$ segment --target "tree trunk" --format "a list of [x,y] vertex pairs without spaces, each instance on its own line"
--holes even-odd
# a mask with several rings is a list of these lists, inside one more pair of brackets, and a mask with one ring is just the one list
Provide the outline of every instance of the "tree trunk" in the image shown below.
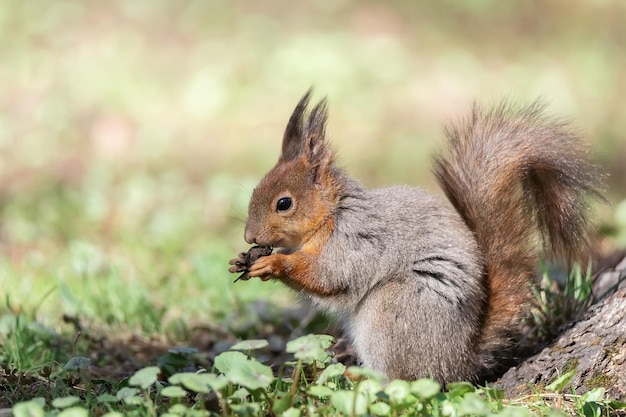
[[608,398],[626,401],[626,259],[612,271],[602,274],[594,285],[594,293],[608,291],[614,293],[592,306],[582,319],[563,332],[555,342],[534,356],[508,371],[494,385],[504,389],[510,397],[533,393],[533,387],[541,388],[554,380],[558,376],[571,370],[576,370],[576,374],[566,389],[566,393],[571,388],[581,394],[597,387],[606,387]]

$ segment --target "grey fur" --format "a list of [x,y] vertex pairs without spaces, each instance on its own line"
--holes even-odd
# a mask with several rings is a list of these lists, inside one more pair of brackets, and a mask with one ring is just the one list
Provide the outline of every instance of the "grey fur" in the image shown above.
[[398,187],[364,190],[352,181],[352,190],[342,198],[336,214],[336,228],[324,249],[318,264],[319,280],[332,281],[331,287],[344,286],[344,291],[336,297],[311,297],[317,305],[339,313],[343,317],[358,356],[363,365],[386,374],[393,378],[414,379],[431,375],[442,381],[451,381],[462,375],[476,375],[477,353],[473,348],[485,301],[482,258],[476,242],[458,214],[440,199],[418,188]]

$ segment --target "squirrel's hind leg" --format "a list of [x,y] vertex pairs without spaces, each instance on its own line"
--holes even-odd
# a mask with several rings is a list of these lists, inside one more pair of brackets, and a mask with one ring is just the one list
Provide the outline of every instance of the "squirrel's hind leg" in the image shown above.
[[[473,380],[476,376],[477,355],[474,348],[475,336],[470,329],[474,327],[458,317],[459,305],[453,304],[415,282],[390,281],[364,299],[358,314],[352,320],[352,336],[355,349],[363,366],[385,374],[391,379],[413,380],[426,377],[432,377],[442,383],[464,380]],[[412,290],[406,286],[414,286]]]

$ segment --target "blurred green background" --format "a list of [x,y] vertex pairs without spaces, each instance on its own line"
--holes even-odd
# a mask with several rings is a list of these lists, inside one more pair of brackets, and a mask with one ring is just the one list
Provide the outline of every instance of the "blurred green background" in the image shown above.
[[248,199],[256,182],[276,161],[285,124],[299,97],[312,85],[318,98],[327,96],[330,106],[329,135],[347,169],[369,187],[393,183],[418,184],[436,190],[428,169],[431,151],[442,141],[442,125],[466,114],[474,99],[486,104],[503,97],[524,101],[543,96],[554,113],[571,118],[593,145],[601,165],[611,174],[607,181],[612,206],[601,208],[599,218],[615,233],[614,242],[624,245],[626,178],[626,3],[620,0],[457,1],[256,1],[64,0],[60,1],[6,0],[0,3],[0,288],[4,311],[28,311],[49,326],[60,322],[62,314],[78,315],[100,324],[121,324],[151,332],[163,331],[163,323],[223,320],[258,297],[286,305],[293,302],[289,293],[276,284],[253,281],[232,283],[234,277],[226,272],[228,259],[247,247],[242,237]]

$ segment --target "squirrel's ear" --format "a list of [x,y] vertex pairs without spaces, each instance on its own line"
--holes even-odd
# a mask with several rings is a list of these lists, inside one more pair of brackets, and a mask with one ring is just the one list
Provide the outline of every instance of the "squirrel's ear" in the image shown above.
[[280,161],[286,161],[298,159],[300,157],[305,154],[307,145],[304,133],[304,125],[303,120],[311,95],[312,91],[310,88],[300,100],[293,112],[288,123],[283,137],[282,150],[280,158]]
[[332,162],[332,152],[325,140],[325,133],[327,118],[327,104],[326,99],[321,100],[311,111],[307,117],[307,109],[312,92],[310,88],[299,102],[291,116],[286,129],[283,139],[282,150],[279,162],[290,161],[300,159],[304,157],[311,166],[316,181],[319,181],[319,177]]
[[326,169],[332,162],[333,156],[332,151],[325,141],[325,134],[326,124],[328,116],[327,111],[327,102],[323,98],[312,110],[307,121],[305,128],[305,140],[308,144],[306,151],[306,158],[313,168],[317,183]]
[[326,128],[326,122],[328,115],[326,103],[326,99],[319,102],[307,117],[307,110],[311,97],[312,91],[310,88],[301,99],[291,115],[287,124],[283,138],[283,145],[282,152],[280,156],[280,161],[287,161],[300,158],[307,155],[307,159],[313,154],[315,154],[320,146],[325,146],[324,139]]

